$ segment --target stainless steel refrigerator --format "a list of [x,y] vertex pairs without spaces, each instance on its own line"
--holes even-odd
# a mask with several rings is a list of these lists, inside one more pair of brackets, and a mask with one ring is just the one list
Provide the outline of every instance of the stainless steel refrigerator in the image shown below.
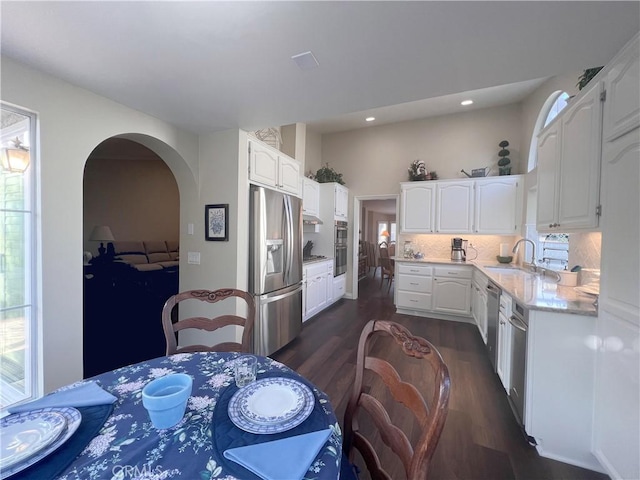
[[252,185],[250,191],[249,291],[256,296],[257,308],[254,343],[255,354],[269,355],[290,342],[299,334],[302,324],[302,203],[301,199],[272,190]]

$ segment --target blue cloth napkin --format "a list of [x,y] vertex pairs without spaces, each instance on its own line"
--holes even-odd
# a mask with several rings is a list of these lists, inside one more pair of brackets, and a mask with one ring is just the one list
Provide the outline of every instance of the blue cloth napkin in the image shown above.
[[331,429],[323,430],[277,440],[251,445],[229,449],[224,452],[225,457],[241,465],[265,480],[299,480],[303,478],[319,452],[331,434]]
[[65,407],[81,407],[112,404],[118,399],[103,389],[95,382],[91,381],[66,389],[55,392],[33,401],[11,407],[7,410],[11,413],[18,413],[42,408]]

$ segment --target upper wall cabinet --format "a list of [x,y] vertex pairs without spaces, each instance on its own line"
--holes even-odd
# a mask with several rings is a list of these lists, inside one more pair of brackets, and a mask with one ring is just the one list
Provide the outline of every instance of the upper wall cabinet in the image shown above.
[[295,160],[287,156],[275,149],[258,141],[249,140],[249,179],[253,181],[278,190],[298,196],[300,196],[300,164]]
[[320,209],[320,188],[319,183],[306,177],[303,177],[303,214],[318,217]]
[[516,234],[521,221],[522,193],[522,180],[520,176],[500,176],[475,180],[475,199],[474,233],[493,234]]
[[438,182],[436,188],[436,233],[471,233],[473,230],[473,203],[474,199],[473,190],[474,185],[472,181],[457,181],[453,182]]
[[517,233],[520,223],[522,203],[522,177],[518,175],[449,181],[401,182],[401,232],[406,233],[442,233],[459,234],[466,233],[511,235]]
[[569,232],[579,230],[590,230],[598,227],[598,216],[601,146],[603,87],[601,82],[595,82],[568,107],[557,118],[538,138],[538,191],[537,228],[538,232],[556,231]]
[[607,67],[608,73],[606,79],[606,102],[607,106],[604,111],[603,126],[603,141],[609,142],[626,133],[640,126],[640,106],[637,100],[640,96],[640,63],[637,36],[616,59]]
[[405,182],[401,184],[401,209],[400,228],[402,233],[433,233],[435,226],[435,184],[431,182]]
[[[348,215],[348,198],[349,192],[347,188],[337,183],[332,182],[320,184],[321,199],[320,203],[321,217],[324,222],[330,222],[335,220],[340,221],[347,221]],[[333,218],[331,218],[331,213],[333,214]]]

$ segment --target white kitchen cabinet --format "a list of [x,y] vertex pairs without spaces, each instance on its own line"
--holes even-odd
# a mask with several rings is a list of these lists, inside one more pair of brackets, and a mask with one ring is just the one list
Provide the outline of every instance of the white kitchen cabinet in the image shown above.
[[320,184],[313,180],[303,176],[303,214],[306,215],[318,217],[320,210]]
[[425,264],[407,263],[396,261],[396,265],[395,280],[396,284],[395,295],[395,302],[397,307],[412,311],[416,310],[425,311],[431,310],[432,304],[432,277],[433,267]]
[[[530,310],[527,334],[526,378],[524,420],[526,432],[536,440],[539,455],[597,471],[603,471],[592,452],[594,405],[594,375],[596,351],[595,336],[596,317],[538,310]],[[623,413],[617,418],[626,425],[634,420],[628,415],[637,415],[638,404],[622,407]],[[618,392],[610,389],[607,401],[617,402]],[[615,448],[627,448],[620,436],[616,434]],[[621,376],[622,370],[616,370],[612,375]],[[614,432],[619,425],[611,425]],[[638,478],[631,475],[620,478]],[[637,462],[637,449],[634,453]]]
[[402,182],[401,188],[400,230],[404,233],[433,233],[435,225],[435,184],[431,182]]
[[305,301],[306,313],[303,320],[307,320],[324,309],[329,303],[329,295],[330,290],[328,284],[330,278],[327,274],[328,266],[331,266],[331,261],[326,262],[317,262],[303,266],[304,274],[302,276],[306,278]]
[[484,284],[478,282],[474,279],[471,286],[472,292],[471,291],[472,299],[472,314],[482,339],[485,344],[487,343],[487,303],[486,280]]
[[475,180],[474,232],[485,234],[507,234],[512,235],[517,233],[520,222],[522,199],[522,176],[499,176]]
[[298,196],[300,196],[300,164],[295,160],[285,155],[274,148],[255,140],[249,140],[249,179],[254,182],[288,193]]
[[557,231],[564,232],[595,229],[598,225],[598,209],[599,201],[602,117],[602,82],[594,82],[559,115],[548,129],[543,131],[539,138],[538,147],[538,196],[537,229],[541,232]]
[[452,182],[446,181],[436,183],[436,233],[449,233],[454,234],[469,233],[473,233],[473,205],[474,207],[473,181],[456,181]]
[[332,303],[337,301],[342,298],[345,294],[346,290],[346,275],[340,275],[336,277],[332,277],[332,281],[329,282],[332,286]]
[[542,231],[552,229],[557,222],[558,182],[557,170],[560,156],[559,123],[555,122],[541,133],[538,139],[537,154],[537,207],[536,211],[538,231]]
[[606,68],[605,84],[606,96],[603,119],[603,141],[608,142],[612,141],[624,134],[640,126],[640,79],[639,36],[635,37]]
[[602,72],[605,78],[606,100],[603,107],[602,205],[603,209],[601,223],[602,235],[601,280],[596,333],[601,342],[596,353],[594,428],[592,450],[611,478],[640,478],[640,377],[640,350],[637,345],[640,334],[640,254],[637,247],[640,243],[640,191],[638,179],[640,175],[640,66],[640,35],[636,35],[611,62],[610,70]]
[[434,268],[433,288],[433,311],[443,313],[457,315],[470,316],[471,312],[471,286],[472,268],[453,266],[439,266]]
[[[323,222],[343,221],[347,221],[348,217],[348,198],[349,192],[347,188],[337,183],[332,182],[330,183],[320,183],[320,211]],[[330,219],[327,211],[330,215]]]
[[[621,135],[617,135],[625,123],[622,119],[605,123],[604,137],[612,139],[603,144],[602,195],[603,210],[601,222],[602,234],[601,280],[597,324],[597,338],[602,341],[596,355],[596,376],[593,450],[611,478],[640,478],[640,354],[639,344],[640,332],[640,254],[638,247],[640,243],[640,127]],[[622,117],[618,112],[623,106],[609,105],[610,83],[619,78],[620,72],[615,70],[607,78],[607,101],[604,106],[605,118]],[[637,111],[640,96],[627,98],[629,112]],[[637,62],[639,49],[636,42],[635,52],[630,52],[628,62]],[[621,58],[618,64],[625,64]]]
[[511,357],[510,353],[511,349],[511,324],[508,320],[512,313],[512,300],[510,296],[503,291],[500,297],[500,305],[498,323],[498,337],[497,346],[498,350],[497,354],[496,371],[506,391],[509,392],[510,387]]
[[400,228],[403,233],[452,233],[505,234],[512,235],[518,232],[521,221],[522,193],[523,187],[522,176],[513,175],[451,181],[401,182],[401,199]]

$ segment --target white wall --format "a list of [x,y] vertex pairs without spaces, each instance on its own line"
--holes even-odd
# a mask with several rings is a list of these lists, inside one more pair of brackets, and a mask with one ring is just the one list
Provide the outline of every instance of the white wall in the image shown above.
[[437,172],[440,179],[462,178],[461,169],[467,170],[497,164],[500,141],[506,139],[510,142],[511,158],[515,165],[512,173],[519,173],[518,160],[520,156],[520,105],[516,104],[400,123],[364,128],[347,132],[322,135],[322,160],[343,175],[351,196],[400,193],[400,182],[409,180],[407,170],[411,162],[418,158],[425,161],[428,170]]
[[322,135],[307,130],[306,135],[305,160],[304,172],[305,176],[310,172],[315,174],[322,165]]
[[197,243],[183,240],[187,222],[202,223],[203,211],[194,207],[195,201],[192,192],[198,192],[195,180],[198,170],[198,144],[196,136],[179,130],[159,120],[34,70],[5,57],[1,57],[2,100],[38,113],[40,146],[38,176],[39,180],[38,219],[40,230],[38,241],[38,254],[41,267],[40,308],[37,315],[42,330],[41,351],[44,392],[82,378],[83,265],[81,253],[83,249],[83,175],[85,162],[94,148],[105,139],[118,135],[143,143],[154,151],[168,164],[175,176],[180,189],[181,219],[181,243],[186,245]]

